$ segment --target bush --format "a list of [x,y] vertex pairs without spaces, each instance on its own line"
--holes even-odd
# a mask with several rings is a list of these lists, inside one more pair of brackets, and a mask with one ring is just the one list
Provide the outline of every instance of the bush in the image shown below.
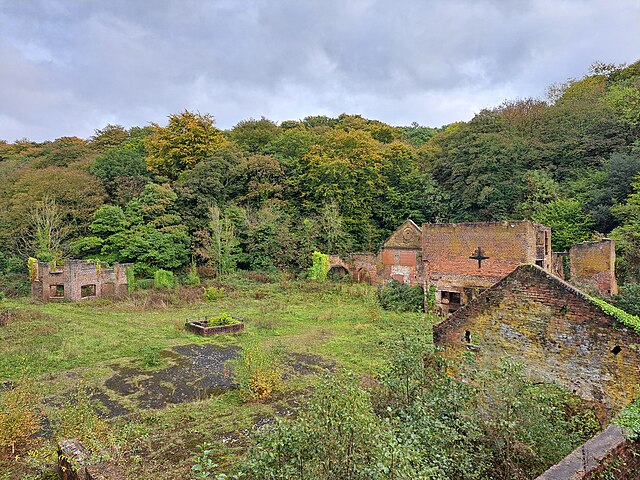
[[640,284],[636,283],[637,284],[629,284],[623,285],[620,289],[620,293],[612,299],[612,303],[617,307],[632,315],[640,316]]
[[227,313],[223,313],[219,315],[209,318],[207,321],[208,326],[221,326],[234,324],[241,323],[240,321],[235,319]]
[[265,352],[258,344],[248,347],[243,350],[239,358],[233,361],[232,366],[232,370],[236,381],[238,385],[241,398],[246,401],[261,401],[268,397],[272,392],[279,389],[282,383],[282,361],[281,354],[278,350],[274,349]]
[[174,288],[175,284],[173,272],[160,269],[155,272],[154,277],[154,285],[156,289],[169,289]]
[[399,312],[424,312],[424,292],[420,286],[411,286],[403,284],[394,280],[378,290],[378,300],[382,308]]
[[329,270],[329,266],[328,255],[315,251],[313,254],[313,265],[309,268],[308,275],[310,279],[318,281],[325,281],[327,277]]
[[188,268],[187,273],[184,279],[184,284],[188,286],[196,286],[200,285],[201,281],[196,264],[192,262],[191,266]]
[[420,464],[418,460],[419,452],[412,448],[411,441],[401,445],[395,437],[392,425],[383,418],[376,416],[372,408],[369,393],[358,385],[357,380],[352,376],[340,376],[325,381],[319,386],[308,403],[308,407],[292,420],[276,420],[275,425],[258,433],[256,446],[241,469],[241,478],[290,480],[305,478],[320,480],[339,479],[365,480],[438,478],[430,476],[435,472],[429,467]]
[[225,289],[222,287],[210,286],[212,287],[204,287],[203,292],[206,299],[210,302],[214,303],[224,297],[225,293]]
[[32,437],[39,431],[41,415],[37,407],[38,403],[36,398],[31,389],[30,384],[22,384],[19,386],[0,394],[0,449],[11,447],[12,454],[14,454],[17,448],[28,446]]
[[158,366],[162,363],[162,358],[160,354],[161,348],[148,345],[141,348],[140,352],[139,361],[140,365],[144,368],[150,368]]
[[127,282],[127,286],[128,292],[133,292],[135,288],[136,284],[135,275],[133,266],[130,265],[126,267],[125,272]]

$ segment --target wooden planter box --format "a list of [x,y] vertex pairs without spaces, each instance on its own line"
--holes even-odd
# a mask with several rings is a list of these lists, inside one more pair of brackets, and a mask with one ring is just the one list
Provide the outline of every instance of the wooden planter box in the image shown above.
[[192,319],[188,319],[185,325],[185,328],[192,333],[206,337],[213,335],[224,334],[234,334],[241,333],[244,329],[245,325],[243,319],[236,317],[231,317],[240,322],[228,325],[208,326],[208,317],[198,320]]

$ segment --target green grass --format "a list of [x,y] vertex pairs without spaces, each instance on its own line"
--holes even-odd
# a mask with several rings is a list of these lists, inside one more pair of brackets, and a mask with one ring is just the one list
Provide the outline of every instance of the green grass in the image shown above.
[[[119,366],[155,369],[165,368],[167,360],[157,353],[177,345],[206,343],[242,346],[257,342],[266,347],[279,345],[288,353],[307,353],[319,355],[361,375],[371,375],[383,364],[389,353],[384,347],[401,332],[423,318],[414,314],[402,314],[381,310],[376,302],[375,288],[360,284],[303,282],[284,279],[274,283],[260,283],[238,275],[224,282],[225,296],[214,304],[203,299],[188,301],[175,293],[144,292],[134,300],[36,304],[27,299],[5,301],[3,307],[17,311],[16,319],[0,329],[0,381],[22,381],[30,378],[46,403],[44,409],[50,412],[64,395],[81,380],[90,387],[100,388]],[[114,428],[144,432],[133,444],[133,450],[121,467],[132,478],[167,479],[186,478],[198,445],[206,441],[219,445],[216,462],[227,465],[245,451],[254,425],[263,419],[289,411],[308,396],[310,387],[320,379],[314,373],[302,376],[294,376],[285,382],[284,390],[273,395],[264,403],[243,403],[235,391],[199,401],[153,410],[142,410],[124,397],[117,400],[132,413],[112,421]],[[246,319],[245,334],[204,338],[185,332],[184,323],[187,318],[219,314],[223,312]],[[24,464],[20,464],[23,473],[30,471]],[[0,461],[0,470],[8,466]]]

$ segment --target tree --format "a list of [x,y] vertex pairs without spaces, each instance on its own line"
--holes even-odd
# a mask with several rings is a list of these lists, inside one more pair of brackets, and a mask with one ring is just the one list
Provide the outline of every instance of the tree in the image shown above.
[[22,242],[25,253],[29,256],[35,256],[38,260],[45,261],[50,261],[57,258],[61,258],[65,250],[64,242],[69,237],[69,229],[64,222],[64,215],[59,205],[52,199],[45,197],[42,201],[38,202],[28,210],[25,228],[22,238]]
[[279,130],[276,124],[270,120],[263,117],[259,120],[251,119],[240,122],[231,129],[229,136],[234,142],[248,152],[255,154],[267,152],[269,144],[278,134]]
[[146,149],[148,153],[147,162],[148,169],[154,173],[176,179],[182,171],[193,168],[197,164],[220,149],[225,142],[223,135],[215,126],[214,118],[208,114],[193,113],[186,110],[182,113],[169,115],[169,121],[167,127],[161,127],[156,123],[151,124],[152,133],[144,139]]
[[125,128],[120,125],[107,124],[104,128],[95,130],[94,134],[90,140],[91,144],[98,150],[103,152],[120,145],[128,139],[128,134]]
[[238,248],[238,243],[234,231],[234,226],[230,219],[221,214],[221,210],[216,206],[209,206],[209,226],[211,234],[211,242],[208,254],[211,263],[216,270],[217,276],[223,277],[234,271],[236,267]]
[[572,245],[586,241],[591,237],[591,229],[593,222],[584,211],[582,205],[578,200],[570,199],[559,199],[548,203],[532,215],[533,220],[551,228],[553,241],[554,250],[563,251],[567,251]]

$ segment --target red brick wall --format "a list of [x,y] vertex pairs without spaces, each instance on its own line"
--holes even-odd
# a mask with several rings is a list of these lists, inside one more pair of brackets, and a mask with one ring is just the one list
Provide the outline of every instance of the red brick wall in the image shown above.
[[[423,258],[426,263],[430,277],[436,279],[445,276],[458,276],[463,281],[468,278],[473,283],[477,279],[483,279],[490,284],[509,274],[520,264],[535,263],[536,249],[536,235],[532,222],[493,222],[490,223],[440,224],[426,224],[422,226],[423,238]],[[482,247],[484,254],[488,259],[482,261],[482,265],[479,269],[477,260],[470,259],[478,247]]]

